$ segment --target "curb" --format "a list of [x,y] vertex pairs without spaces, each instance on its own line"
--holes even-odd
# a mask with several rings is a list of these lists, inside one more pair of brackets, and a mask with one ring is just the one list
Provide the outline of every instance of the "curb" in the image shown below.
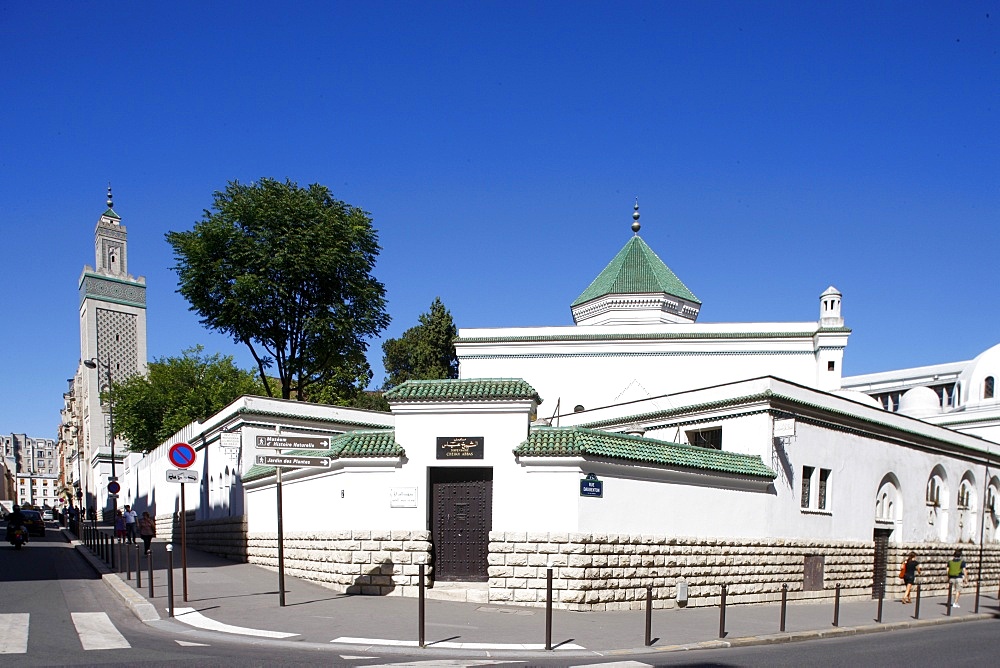
[[142,622],[159,621],[161,617],[153,604],[149,602],[122,579],[120,575],[110,570],[107,565],[94,556],[85,545],[65,529],[60,529],[66,540],[72,544],[76,550],[92,567],[101,577],[104,582],[126,605],[133,614]]
[[665,652],[687,651],[703,649],[717,649],[786,643],[897,631],[930,626],[996,619],[1000,618],[1000,613],[973,613],[958,617],[947,617],[849,627],[833,627],[826,629],[781,633],[713,640],[684,644],[641,648],[646,651]]

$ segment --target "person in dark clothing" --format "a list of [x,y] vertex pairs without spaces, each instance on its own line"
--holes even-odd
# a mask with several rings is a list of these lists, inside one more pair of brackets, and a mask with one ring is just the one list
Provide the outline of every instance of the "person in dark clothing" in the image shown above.
[[10,540],[14,529],[24,525],[24,516],[20,509],[19,505],[13,505],[13,511],[7,516],[6,539],[8,541]]
[[916,558],[916,553],[911,551],[907,557],[903,565],[903,580],[906,587],[904,595],[900,602],[906,604],[911,602],[911,592],[914,585],[916,576],[921,573],[921,568],[919,563]]

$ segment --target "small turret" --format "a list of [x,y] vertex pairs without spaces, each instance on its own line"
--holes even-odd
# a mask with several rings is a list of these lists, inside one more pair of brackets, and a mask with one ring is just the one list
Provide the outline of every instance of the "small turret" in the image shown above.
[[834,287],[830,285],[820,296],[820,325],[825,328],[844,327],[844,320],[841,314],[841,306],[842,294]]

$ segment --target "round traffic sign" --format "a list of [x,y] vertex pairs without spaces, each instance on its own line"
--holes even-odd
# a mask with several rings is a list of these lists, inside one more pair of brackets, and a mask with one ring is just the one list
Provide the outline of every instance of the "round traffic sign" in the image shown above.
[[120,484],[116,481],[112,481],[107,484],[107,489],[110,494],[118,494],[120,491]]
[[173,445],[169,448],[168,458],[172,464],[179,468],[185,468],[189,467],[195,462],[196,454],[193,447],[186,443],[181,442]]

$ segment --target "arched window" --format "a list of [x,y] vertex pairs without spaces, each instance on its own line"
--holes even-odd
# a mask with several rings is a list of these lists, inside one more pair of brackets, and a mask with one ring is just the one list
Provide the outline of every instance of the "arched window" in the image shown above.
[[928,481],[926,495],[926,501],[928,505],[933,505],[935,506],[940,505],[940,481],[937,477],[932,475]]
[[990,399],[994,398],[994,376],[988,376],[984,379],[983,396],[984,399]]

